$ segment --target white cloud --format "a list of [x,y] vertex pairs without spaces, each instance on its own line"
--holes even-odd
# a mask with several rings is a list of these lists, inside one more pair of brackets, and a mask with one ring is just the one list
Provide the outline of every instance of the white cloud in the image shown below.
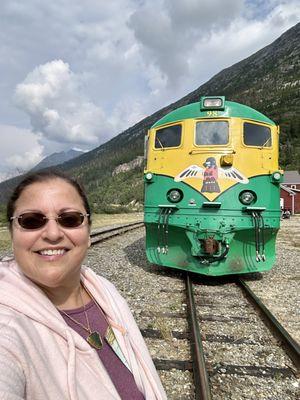
[[130,103],[125,101],[119,101],[116,105],[109,119],[111,124],[115,126],[117,131],[120,133],[124,126],[128,127],[133,125],[142,119],[146,116],[144,112],[144,103],[140,100],[141,101],[136,100],[132,100]]
[[[146,2],[130,17],[129,26],[133,29],[136,38],[140,45],[140,50],[143,55],[143,58],[148,64],[156,66],[164,77],[163,79],[166,85],[165,90],[170,86],[180,85],[181,81],[184,76],[190,76],[189,64],[188,59],[191,58],[196,61],[199,55],[195,54],[195,49],[199,43],[209,43],[213,35],[217,35],[218,32],[223,31],[230,25],[232,21],[240,15],[243,4],[243,0],[227,0],[225,8],[223,0],[214,0],[202,2],[195,0],[167,0],[163,1],[156,1],[156,8],[151,2]],[[157,8],[161,10],[157,14]]]
[[43,147],[41,146],[37,146],[27,151],[22,154],[15,154],[7,158],[7,163],[16,169],[21,171],[25,171],[33,167],[34,166],[43,159],[42,152],[43,154]]
[[17,85],[15,93],[15,100],[17,105],[29,115],[34,132],[38,132],[47,139],[63,143],[78,144],[87,144],[96,146],[99,142],[108,137],[111,132],[111,128],[106,121],[105,115],[102,109],[91,102],[81,93],[80,86],[80,77],[71,71],[69,65],[61,60],[55,60],[35,68],[27,77],[23,83]]
[[1,146],[0,153],[1,162],[0,163],[0,170],[5,171],[12,171],[14,174],[21,173],[35,166],[44,157],[43,155],[44,147],[39,142],[40,137],[29,130],[7,125],[0,125]]

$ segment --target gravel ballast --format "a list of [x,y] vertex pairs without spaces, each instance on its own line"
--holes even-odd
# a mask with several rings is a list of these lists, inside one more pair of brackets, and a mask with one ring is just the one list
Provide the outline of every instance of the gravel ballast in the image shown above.
[[[121,237],[101,244],[89,250],[88,263],[93,269],[114,283],[128,302],[141,330],[150,329],[161,331],[164,338],[160,340],[145,338],[153,359],[162,358],[178,360],[187,360],[191,358],[188,340],[173,338],[172,331],[187,332],[187,323],[183,316],[186,311],[185,289],[179,271],[152,265],[146,260],[143,228]],[[282,221],[282,228],[277,241],[277,263],[271,271],[256,275],[253,280],[250,276],[247,282],[252,289],[266,304],[288,331],[299,341],[299,290],[300,272],[299,268],[300,250],[297,234],[300,230],[300,217],[294,217],[289,220]],[[231,388],[235,389],[229,398],[235,400],[252,398],[259,399],[281,400],[296,399],[300,381],[292,377],[286,377],[283,381],[278,378],[261,381],[259,377],[247,376],[223,375],[219,372],[210,379],[213,386],[213,400],[225,399]],[[270,335],[267,339],[264,325],[256,321],[254,330],[252,321],[250,317],[248,322],[243,323],[237,332],[236,324],[228,321],[225,334],[253,341],[251,346],[241,345],[236,349],[242,353],[241,361],[272,367],[285,368],[289,363],[280,350],[274,352],[275,339]],[[159,372],[169,400],[194,399],[192,372],[175,370]],[[220,352],[224,353],[226,362],[233,361],[233,346],[228,344],[212,344],[206,343],[206,351],[212,355]],[[205,335],[222,334],[219,321],[213,321],[206,325]],[[269,340],[270,347],[260,351],[258,343]],[[234,306],[229,303],[227,310],[229,316],[234,314]],[[230,301],[231,290],[228,286],[228,295],[225,301]],[[242,306],[247,310],[250,306],[246,303]],[[266,381],[268,386],[269,396],[266,392]],[[208,305],[206,312],[211,312]]]

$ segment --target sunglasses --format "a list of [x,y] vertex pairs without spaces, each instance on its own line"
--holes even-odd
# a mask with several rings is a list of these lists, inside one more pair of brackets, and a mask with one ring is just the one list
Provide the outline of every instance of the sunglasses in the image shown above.
[[66,228],[76,228],[83,224],[85,216],[86,218],[90,214],[83,214],[79,212],[75,211],[68,211],[60,214],[53,218],[49,218],[43,214],[38,212],[26,212],[22,214],[9,218],[12,220],[16,219],[21,227],[24,229],[29,230],[39,229],[45,226],[50,219],[54,219],[61,227]]

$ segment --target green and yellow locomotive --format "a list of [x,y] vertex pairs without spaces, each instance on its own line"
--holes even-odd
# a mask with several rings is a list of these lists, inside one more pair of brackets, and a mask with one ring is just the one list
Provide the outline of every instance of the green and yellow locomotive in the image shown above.
[[279,130],[275,123],[264,115],[247,106],[226,100],[223,96],[210,97],[201,97],[200,102],[187,105],[172,111],[153,125],[146,136],[146,149],[147,163],[144,176],[145,184],[145,205],[146,247],[147,258],[152,263],[213,276],[246,273],[269,270],[275,262],[275,242],[280,223],[280,184],[283,175],[278,166],[278,154]]

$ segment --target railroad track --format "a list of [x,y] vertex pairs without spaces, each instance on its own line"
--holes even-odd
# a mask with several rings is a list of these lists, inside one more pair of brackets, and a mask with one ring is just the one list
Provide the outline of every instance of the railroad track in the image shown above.
[[[299,377],[300,361],[300,347],[282,326],[242,279],[233,280],[221,285],[215,280],[209,285],[195,281],[187,274],[185,283],[188,308],[186,314],[172,316],[176,318],[189,318],[189,328],[188,332],[171,331],[174,339],[189,339],[191,348],[191,359],[183,360],[153,359],[158,370],[168,370],[193,371],[195,400],[209,400],[216,398],[230,398],[227,393],[216,395],[220,390],[219,385],[227,380],[232,383],[245,380],[258,380],[260,387],[259,391],[268,393],[270,381],[274,381],[274,386],[279,385],[285,386],[285,380],[295,380]],[[145,338],[162,339],[164,334],[156,330],[146,329],[141,331]],[[169,315],[163,314],[159,317],[171,317],[172,313]],[[289,399],[298,397],[281,397]],[[248,398],[262,398],[253,396]]]
[[131,223],[110,228],[106,228],[98,230],[93,231],[90,235],[91,239],[91,245],[95,245],[96,244],[112,238],[116,236],[121,235],[129,231],[140,228],[140,227],[144,226],[144,222],[134,222],[136,223]]
[[[300,365],[300,347],[282,326],[275,317],[242,279],[238,279],[232,283],[234,291],[229,295],[229,303],[236,312],[227,314],[225,303],[217,304],[218,300],[209,304],[208,298],[213,299],[212,295],[216,294],[216,289],[214,285],[208,296],[202,296],[198,285],[198,296],[194,300],[193,286],[189,277],[187,277],[189,295],[191,299],[190,311],[199,316],[199,319],[194,318],[193,324],[195,333],[192,337],[194,362],[194,374],[196,399],[211,400],[210,383],[212,388],[216,382],[214,378],[219,374],[243,377],[253,377],[266,380],[266,391],[268,391],[269,380],[275,377],[278,383],[292,377],[299,377]],[[231,335],[217,335],[209,337],[204,328],[200,334],[198,319],[203,328],[212,322],[217,322],[220,332],[227,333],[222,327],[222,322],[225,326],[230,322],[235,325]],[[220,357],[220,353],[212,349],[220,342],[220,347],[225,349],[228,344],[228,354],[235,348],[248,348],[248,357],[250,362],[245,363],[245,358],[238,355],[233,358],[236,362],[229,362],[230,356]],[[262,320],[266,331],[254,337],[239,334],[239,326],[252,325],[253,332]],[[283,350],[291,359],[281,366],[277,360],[272,361],[273,354],[279,353]],[[222,292],[220,298],[228,293],[226,284],[221,286]],[[210,308],[209,313],[200,311],[202,307]],[[206,338],[202,343],[201,337]],[[276,359],[281,360],[282,355]],[[252,355],[250,349],[254,349]],[[233,334],[236,329],[237,335]],[[236,354],[240,351],[235,349]],[[221,290],[218,285],[217,290]]]
[[298,373],[300,373],[300,346],[290,335],[279,322],[276,318],[264,304],[255,294],[250,288],[244,280],[238,279],[237,283],[244,291],[256,308],[260,311],[262,315],[265,320],[269,325],[274,334],[282,344],[285,348],[289,356],[293,362],[295,366]]

